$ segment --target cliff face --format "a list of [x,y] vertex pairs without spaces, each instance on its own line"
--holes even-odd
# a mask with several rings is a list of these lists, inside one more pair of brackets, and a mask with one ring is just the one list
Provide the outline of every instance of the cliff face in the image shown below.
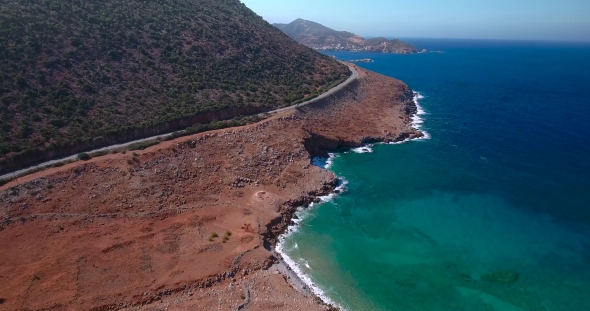
[[236,0],[168,0],[152,1],[130,0],[32,0],[28,1],[0,0],[0,167],[15,166],[20,158],[33,158],[39,155],[60,154],[62,150],[80,150],[82,146],[93,146],[99,136],[118,141],[124,138],[139,138],[144,133],[157,133],[159,128],[206,116],[214,116],[216,111],[258,111],[281,107],[309,95],[348,74],[346,66],[297,44]]
[[301,19],[298,19],[288,24],[273,24],[293,39],[304,45],[317,50],[334,51],[355,51],[374,52],[404,54],[409,54],[416,53],[419,51],[415,47],[407,43],[397,39],[390,40],[380,37],[381,38],[366,39],[353,33],[342,31],[337,31],[314,22]]
[[288,111],[253,125],[204,133],[169,141],[133,154],[112,154],[82,163],[73,163],[21,178],[16,182],[0,187],[0,209],[3,213],[0,223],[0,273],[6,281],[0,282],[0,297],[6,310],[56,310],[66,308],[81,310],[130,310],[136,308],[186,310],[232,310],[245,305],[251,310],[329,310],[309,293],[298,292],[286,281],[293,281],[271,250],[277,238],[290,223],[295,207],[306,204],[333,190],[337,177],[332,173],[309,164],[312,157],[342,147],[355,147],[371,141],[395,141],[408,137],[417,137],[421,134],[410,126],[411,111],[415,111],[410,88],[399,81],[359,69],[359,80],[336,94],[311,105]]

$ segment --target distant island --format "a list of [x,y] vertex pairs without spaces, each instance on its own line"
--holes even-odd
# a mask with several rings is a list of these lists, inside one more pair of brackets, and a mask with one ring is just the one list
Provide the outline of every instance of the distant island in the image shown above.
[[[322,25],[318,23],[302,19],[298,19],[288,24],[282,24],[278,23],[273,25],[278,28],[294,40],[313,49],[323,51],[341,51],[364,52],[392,53],[399,54],[410,54],[419,53],[418,49],[410,44],[397,39],[390,40],[386,38],[382,37],[367,39],[350,32],[344,31],[337,31]],[[426,52],[425,49],[420,52]]]

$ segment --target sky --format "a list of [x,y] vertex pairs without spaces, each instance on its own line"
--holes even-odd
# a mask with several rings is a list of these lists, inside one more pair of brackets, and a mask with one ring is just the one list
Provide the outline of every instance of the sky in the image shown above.
[[246,6],[271,23],[288,23],[298,18],[314,21],[336,30],[349,31],[365,37],[434,38],[500,39],[531,40],[590,41],[590,0],[411,0],[369,0],[355,1],[333,0],[241,0]]

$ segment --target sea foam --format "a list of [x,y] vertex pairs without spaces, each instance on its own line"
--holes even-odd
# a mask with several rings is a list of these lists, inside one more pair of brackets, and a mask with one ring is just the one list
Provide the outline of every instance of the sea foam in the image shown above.
[[414,92],[414,95],[413,100],[416,106],[417,110],[416,114],[413,115],[411,119],[412,119],[412,123],[411,123],[414,128],[421,131],[424,135],[425,136],[415,139],[417,140],[421,140],[430,139],[431,137],[429,133],[423,130],[422,131],[422,126],[424,122],[424,121],[421,117],[421,116],[426,114],[425,110],[423,108],[419,103],[419,99],[420,100],[424,98],[424,96],[417,92]]
[[414,92],[413,100],[416,106],[417,110],[416,114],[411,117],[412,122],[411,123],[412,127],[422,132],[423,136],[418,138],[410,139],[406,139],[401,141],[388,143],[391,144],[402,144],[407,142],[411,140],[427,140],[431,138],[430,134],[424,130],[422,128],[424,121],[421,116],[427,114],[423,107],[419,104],[419,100],[424,98],[424,96],[417,92]]
[[[312,270],[311,265],[305,259],[301,259],[299,263],[288,256],[285,241],[292,235],[298,231],[302,222],[308,219],[313,214],[309,211],[317,204],[311,202],[309,208],[301,207],[298,208],[295,214],[296,216],[293,220],[293,225],[289,226],[284,234],[280,236],[278,242],[275,247],[275,251],[280,254],[284,261],[291,269],[311,290],[311,291],[325,303],[336,307],[342,310],[347,310],[328,297],[328,296],[321,288],[317,286],[307,274],[302,271],[302,267]],[[334,192],[324,196],[319,197],[321,202],[319,204],[332,201],[338,194]],[[348,182],[343,179],[336,189],[339,193],[345,190]],[[295,243],[291,250],[297,249],[298,245]],[[329,155],[333,158],[333,153]]]
[[369,144],[361,147],[351,149],[352,152],[357,153],[372,153],[373,151],[372,146],[374,145]]
[[329,169],[333,164],[334,159],[337,157],[336,154],[332,153],[328,153],[328,157],[316,157],[312,159],[312,165],[325,169]]

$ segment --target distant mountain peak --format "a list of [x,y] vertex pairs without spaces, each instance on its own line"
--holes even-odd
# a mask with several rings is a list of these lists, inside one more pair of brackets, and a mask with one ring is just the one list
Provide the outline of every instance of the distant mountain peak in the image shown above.
[[290,37],[300,43],[316,50],[341,51],[356,51],[375,52],[405,54],[410,54],[419,52],[417,48],[407,43],[397,39],[390,40],[383,37],[368,39],[362,37],[351,32],[343,31],[337,31],[316,22],[299,18],[288,24],[278,23],[273,25],[278,28]]

